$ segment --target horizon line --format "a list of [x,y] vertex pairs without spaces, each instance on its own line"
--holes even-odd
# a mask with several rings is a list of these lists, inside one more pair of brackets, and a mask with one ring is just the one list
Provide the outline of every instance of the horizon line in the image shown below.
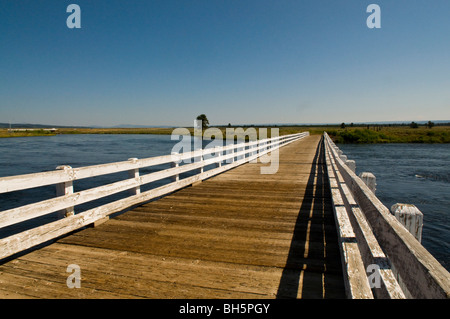
[[[372,125],[407,124],[414,122],[420,124],[427,123],[430,121],[436,123],[450,123],[450,120],[423,120],[417,121],[406,120],[400,121],[382,121],[360,122],[335,122],[321,123],[317,122],[307,123],[270,123],[248,124],[242,123],[231,125],[233,127],[244,126],[242,127],[253,126],[318,126],[322,125],[327,126],[334,126],[343,124],[348,125]],[[129,124],[107,125],[65,125],[53,124],[21,123],[0,123],[0,127],[7,128],[20,125],[42,127],[75,128],[169,128],[182,127],[177,125],[151,125]],[[209,127],[220,126],[228,126],[228,124],[214,124]]]

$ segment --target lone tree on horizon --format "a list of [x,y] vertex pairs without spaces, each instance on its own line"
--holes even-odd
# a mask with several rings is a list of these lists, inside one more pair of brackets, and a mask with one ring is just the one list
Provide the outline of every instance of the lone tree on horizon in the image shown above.
[[413,121],[412,123],[411,121],[410,128],[411,128],[415,129],[419,127],[417,123]]
[[201,120],[202,122],[202,130],[204,130],[208,128],[209,124],[209,122],[205,114],[200,114],[202,115],[197,116],[196,120]]

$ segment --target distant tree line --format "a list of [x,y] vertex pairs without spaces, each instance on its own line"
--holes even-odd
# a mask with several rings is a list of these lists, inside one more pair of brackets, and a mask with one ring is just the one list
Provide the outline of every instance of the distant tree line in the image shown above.
[[410,123],[398,123],[376,124],[367,124],[361,123],[356,125],[353,123],[348,124],[344,123],[344,122],[340,124],[340,129],[344,129],[347,127],[366,127],[367,129],[371,129],[377,131],[381,130],[381,128],[386,127],[403,127],[408,126],[411,128],[419,128],[420,126],[424,126],[430,129],[434,127],[435,126],[450,126],[450,123],[446,122],[439,123],[435,123],[431,121],[427,121],[429,122],[423,124],[419,124],[413,121]]
[[[435,123],[431,121],[429,121],[424,125],[430,129],[434,126],[435,126]],[[409,126],[414,129],[419,127],[419,123],[418,125],[415,121],[411,122]]]

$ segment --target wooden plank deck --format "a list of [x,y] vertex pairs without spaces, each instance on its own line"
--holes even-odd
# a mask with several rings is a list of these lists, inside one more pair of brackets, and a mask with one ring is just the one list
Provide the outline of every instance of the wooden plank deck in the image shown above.
[[[186,188],[153,202],[143,205],[116,217],[99,226],[79,231],[43,248],[36,250],[0,265],[0,298],[228,298],[345,298],[340,258],[328,184],[323,163],[323,149],[318,147],[321,136],[311,136],[281,148],[278,174],[260,175],[260,164],[246,164],[205,181],[198,185]],[[69,289],[65,282],[70,273],[65,271],[70,264],[77,264],[81,270],[81,288]]]

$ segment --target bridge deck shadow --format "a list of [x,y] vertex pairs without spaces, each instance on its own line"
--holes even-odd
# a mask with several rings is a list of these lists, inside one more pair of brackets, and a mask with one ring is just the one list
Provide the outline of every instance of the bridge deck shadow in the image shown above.
[[[336,294],[336,284],[335,276],[339,271],[340,260],[328,252],[338,250],[336,231],[327,225],[334,225],[334,218],[330,212],[331,199],[325,164],[323,137],[318,146],[314,157],[305,191],[294,229],[292,240],[287,259],[280,281],[277,293],[277,298],[327,298],[330,294],[335,298],[345,298],[345,295]],[[310,270],[308,257],[316,262],[320,260],[324,261],[322,271]],[[310,251],[308,243],[315,243],[314,252]],[[333,271],[329,271],[331,264],[335,266]],[[297,243],[305,243],[304,245]]]

